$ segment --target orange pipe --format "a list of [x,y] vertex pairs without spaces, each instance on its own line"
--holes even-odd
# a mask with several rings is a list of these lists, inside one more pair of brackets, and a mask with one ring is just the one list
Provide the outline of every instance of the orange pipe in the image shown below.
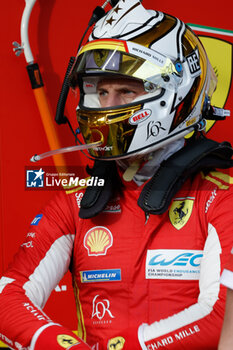
[[[46,97],[44,87],[42,86],[37,88],[33,89],[34,94],[38,107],[41,117],[41,118],[50,148],[52,150],[61,148],[61,146],[59,140],[57,136],[56,130],[54,125],[54,121],[52,119],[52,115],[51,110]],[[62,167],[64,172],[66,167],[64,156],[62,154],[58,154],[53,156],[54,163],[56,167],[56,168],[61,167]]]

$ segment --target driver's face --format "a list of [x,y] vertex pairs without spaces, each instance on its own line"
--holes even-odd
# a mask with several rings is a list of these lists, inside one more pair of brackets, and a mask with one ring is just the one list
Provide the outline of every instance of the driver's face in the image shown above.
[[146,94],[144,87],[142,82],[130,79],[126,79],[122,78],[114,79],[107,78],[102,80],[98,83],[97,92],[99,97],[99,101],[102,108],[109,107],[117,106],[127,104],[133,101],[138,96]]

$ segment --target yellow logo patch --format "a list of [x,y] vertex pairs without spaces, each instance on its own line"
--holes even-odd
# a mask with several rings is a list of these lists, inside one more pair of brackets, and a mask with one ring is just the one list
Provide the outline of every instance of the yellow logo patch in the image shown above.
[[96,226],[96,227],[91,228],[86,234],[84,238],[84,246],[88,251],[88,255],[91,256],[106,255],[108,248],[112,247],[113,241],[113,237],[111,232],[105,227],[100,226]]
[[108,56],[109,52],[109,50],[101,49],[103,50],[98,50],[94,51],[93,56],[94,56],[94,60],[97,66],[100,67],[104,64]]
[[57,341],[60,346],[66,349],[75,344],[79,343],[79,341],[75,338],[69,335],[63,334],[61,334],[57,336]]
[[194,198],[189,197],[191,198],[183,198],[175,199],[172,204],[169,211],[169,217],[172,224],[177,230],[180,230],[188,221],[191,215],[193,207],[194,202]]
[[120,350],[124,348],[125,339],[124,338],[119,336],[120,337],[116,337],[109,340],[107,348],[109,350]]

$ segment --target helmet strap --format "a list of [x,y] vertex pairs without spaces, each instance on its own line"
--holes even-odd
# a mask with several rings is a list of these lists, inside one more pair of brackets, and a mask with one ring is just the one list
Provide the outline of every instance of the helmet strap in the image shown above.
[[83,197],[81,201],[81,205],[79,213],[79,218],[85,219],[96,216],[98,214],[103,211],[116,190],[117,189],[119,191],[121,187],[121,182],[118,173],[115,161],[105,161],[95,160],[94,164],[93,169],[87,168],[88,173],[92,176],[100,178],[104,180],[104,186],[88,186]]

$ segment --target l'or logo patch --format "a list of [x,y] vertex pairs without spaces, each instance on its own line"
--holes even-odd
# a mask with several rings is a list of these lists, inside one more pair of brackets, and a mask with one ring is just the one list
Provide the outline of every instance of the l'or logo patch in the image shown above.
[[66,349],[75,344],[79,343],[79,341],[75,338],[69,335],[63,334],[61,334],[57,336],[57,341],[60,346]]
[[125,339],[123,337],[119,336],[120,337],[116,337],[109,340],[107,347],[108,350],[120,350],[124,348]]
[[189,197],[185,198],[179,198],[174,200],[170,208],[169,213],[169,217],[172,224],[177,230],[180,230],[188,221],[191,215],[195,198]]

